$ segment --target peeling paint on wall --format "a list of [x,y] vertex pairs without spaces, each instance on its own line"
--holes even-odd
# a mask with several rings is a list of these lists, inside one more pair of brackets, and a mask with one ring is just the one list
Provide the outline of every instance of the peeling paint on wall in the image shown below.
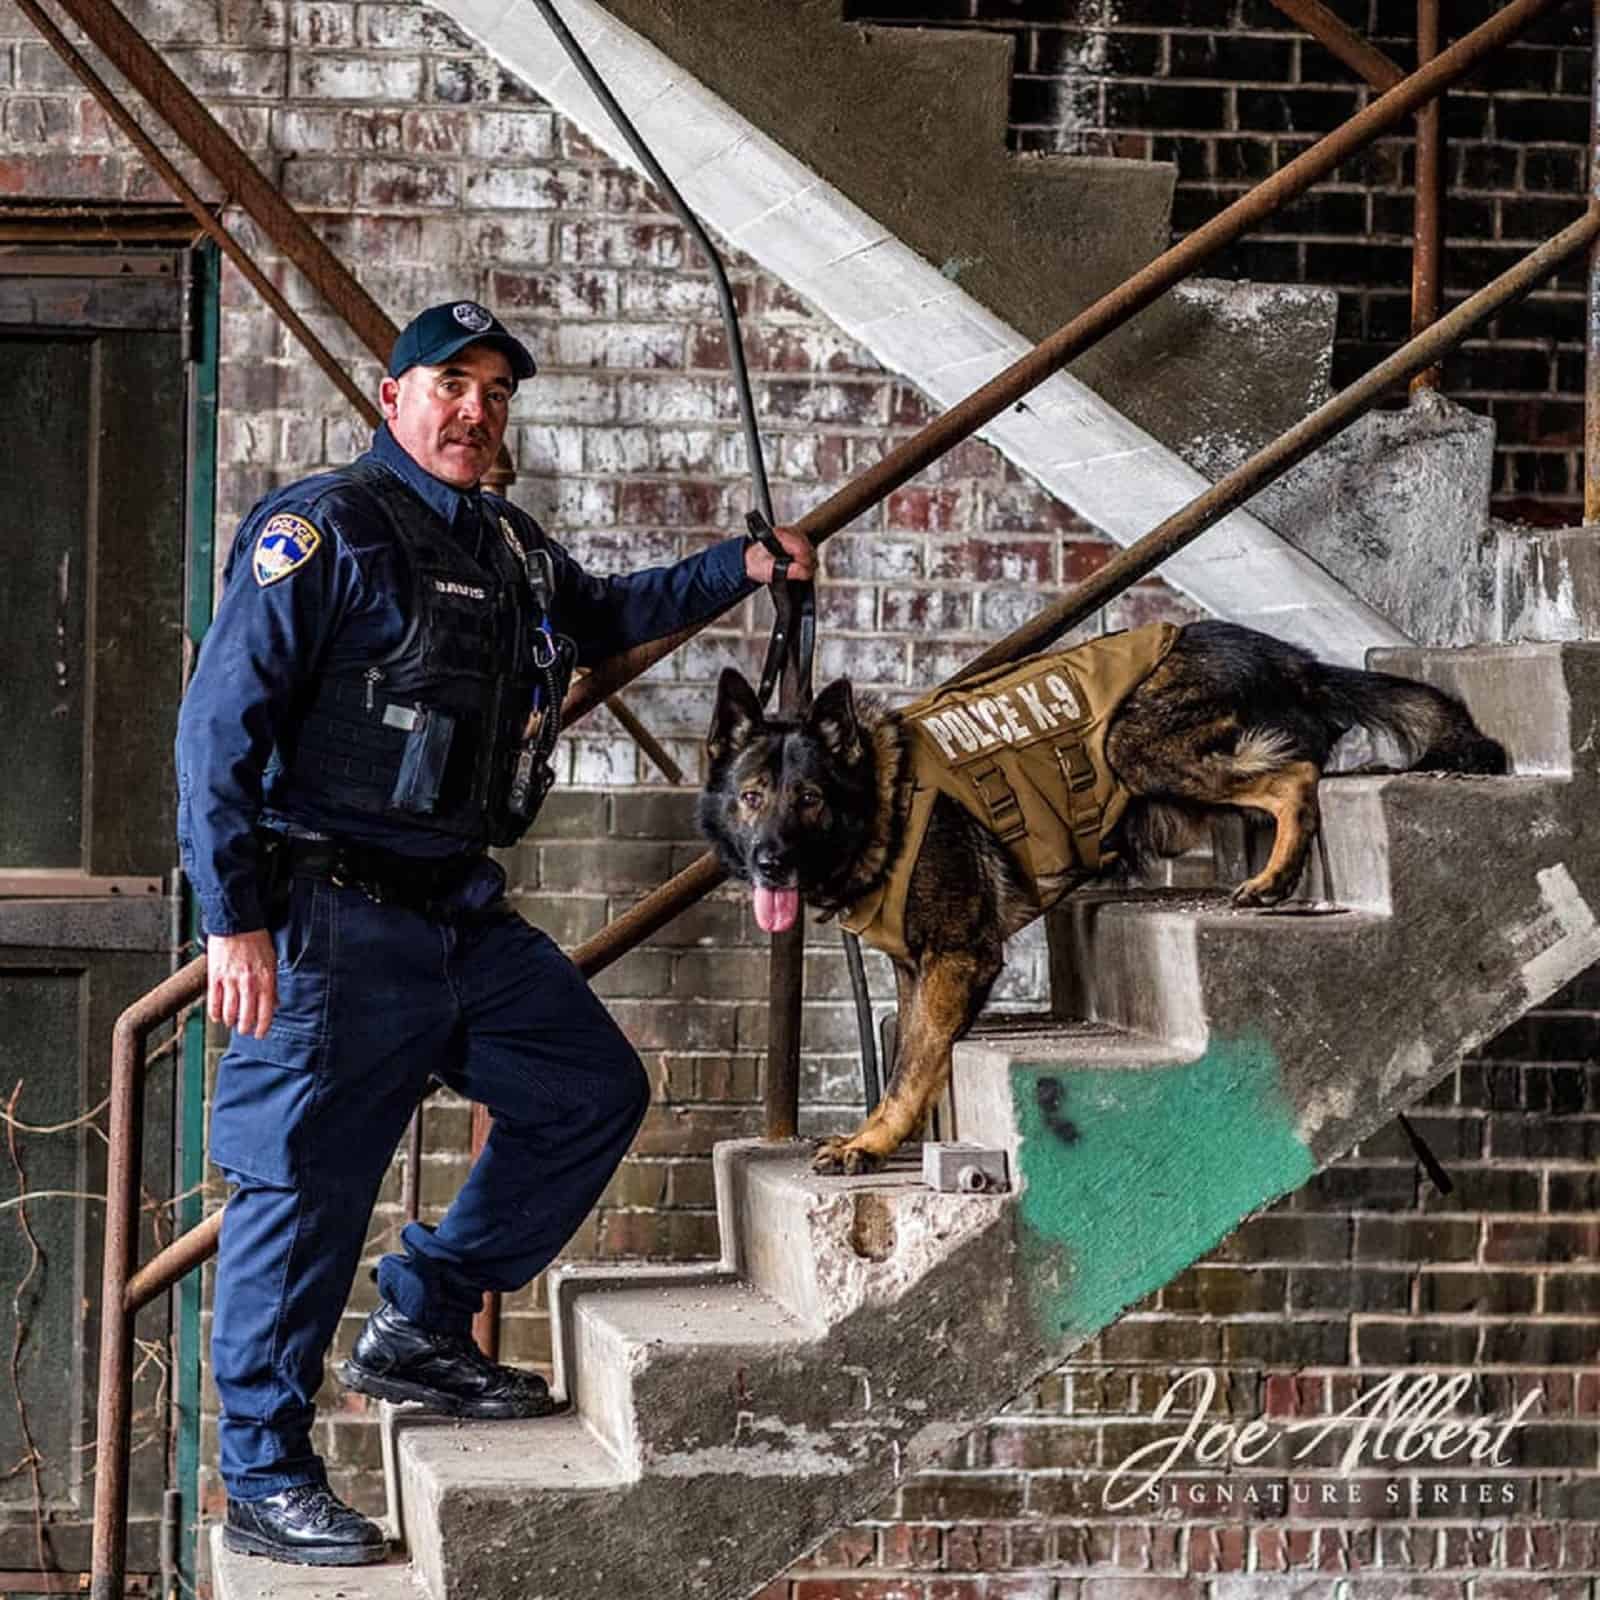
[[1089,1336],[1217,1243],[1247,1214],[1312,1177],[1317,1165],[1299,1134],[1277,1055],[1261,1035],[1214,1040],[1200,1061],[1177,1066],[1023,1071],[1014,1076],[1015,1113],[1022,1140],[1017,1164],[1025,1180],[1019,1202],[1019,1234],[1033,1289],[1033,1308],[1040,1336],[1053,1341]]

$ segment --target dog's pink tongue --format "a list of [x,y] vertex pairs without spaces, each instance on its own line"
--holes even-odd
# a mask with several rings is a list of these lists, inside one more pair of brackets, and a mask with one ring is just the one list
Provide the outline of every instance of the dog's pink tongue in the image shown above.
[[771,933],[783,932],[792,927],[798,914],[799,898],[798,890],[794,888],[775,889],[762,886],[754,886],[754,909],[757,922],[762,930]]

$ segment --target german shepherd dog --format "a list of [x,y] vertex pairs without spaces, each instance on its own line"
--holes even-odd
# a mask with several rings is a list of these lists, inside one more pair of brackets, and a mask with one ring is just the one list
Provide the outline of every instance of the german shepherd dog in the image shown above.
[[[1507,770],[1503,747],[1480,732],[1461,703],[1434,688],[1391,675],[1326,665],[1301,649],[1238,625],[1205,620],[1182,627],[1164,660],[1122,700],[1105,733],[1105,760],[1133,798],[1105,842],[1125,873],[1201,842],[1208,813],[1222,807],[1263,812],[1276,824],[1270,860],[1232,894],[1236,906],[1267,906],[1293,893],[1318,825],[1317,785],[1331,748],[1352,727],[1383,731],[1399,742],[1410,769],[1492,775]],[[853,906],[883,883],[902,846],[911,790],[902,719],[873,698],[856,699],[846,678],[830,682],[800,719],[766,718],[748,682],[732,667],[722,673],[707,743],[710,771],[699,802],[699,823],[730,875],[752,884],[757,924],[771,933],[793,925],[801,898],[827,916]],[[898,1021],[896,1058],[884,1098],[852,1134],[824,1141],[813,1160],[819,1172],[872,1171],[917,1129],[948,1081],[953,1046],[974,1021],[1001,969],[1003,942],[1042,913],[1041,903],[1004,845],[959,803],[939,794],[911,875],[904,916],[905,959],[896,959]]]

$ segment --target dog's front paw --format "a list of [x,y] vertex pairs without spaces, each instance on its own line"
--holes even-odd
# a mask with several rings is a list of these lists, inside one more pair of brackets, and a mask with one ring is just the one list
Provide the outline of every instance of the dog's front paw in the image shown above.
[[1231,902],[1235,907],[1264,907],[1278,904],[1287,897],[1288,890],[1266,879],[1257,877],[1240,884],[1232,893]]
[[812,1170],[820,1174],[856,1176],[876,1171],[883,1163],[883,1158],[844,1136],[836,1136],[822,1142],[813,1155]]

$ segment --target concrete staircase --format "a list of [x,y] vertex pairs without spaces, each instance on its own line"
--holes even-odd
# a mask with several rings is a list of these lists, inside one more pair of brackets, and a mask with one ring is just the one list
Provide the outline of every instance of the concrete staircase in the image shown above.
[[[959,402],[1167,244],[1173,173],[1165,164],[1070,157],[1012,157],[1004,145],[1010,41],[974,31],[863,27],[843,21],[837,0],[562,0],[561,13],[698,215],[724,240],[780,277],[890,370],[903,374],[941,407]],[[982,435],[1049,492],[1120,543],[1132,542],[1209,486],[1208,475],[1281,432],[1326,397],[1336,304],[1329,290],[1212,282],[1184,285],[992,422]],[[1210,613],[1261,627],[1335,660],[1356,664],[1367,648],[1412,641],[1338,570],[1244,509],[1166,565],[1163,576]],[[438,7],[609,153],[631,160],[615,129],[534,12],[501,0],[438,0]],[[1438,428],[1398,439],[1393,426],[1288,497],[1300,527],[1321,528],[1320,510],[1365,493],[1364,456],[1432,448]],[[1332,553],[1370,551],[1370,518],[1359,518],[1361,535],[1334,543]],[[1460,484],[1456,461],[1420,476],[1434,485]]]
[[215,1551],[222,1598],[428,1595],[433,1600],[583,1600],[633,1592],[702,1597],[746,1596],[997,1409],[1118,1315],[1215,1246],[1249,1213],[1297,1187],[1419,1097],[1463,1055],[1600,958],[1600,843],[1587,825],[1597,803],[1594,752],[1600,732],[1600,646],[1575,644],[1394,652],[1380,664],[1455,690],[1511,753],[1515,775],[1495,780],[1416,776],[1328,779],[1322,789],[1324,851],[1309,890],[1339,909],[1317,916],[1231,910],[1220,889],[1070,899],[1054,919],[1054,1012],[986,1026],[957,1049],[955,1097],[958,1136],[1008,1152],[1014,1190],[995,1196],[929,1192],[910,1157],[870,1179],[815,1178],[799,1148],[734,1142],[715,1153],[723,1259],[707,1268],[565,1270],[552,1291],[559,1382],[574,1402],[566,1416],[528,1424],[457,1425],[391,1413],[387,1426],[395,1516],[411,1560],[364,1573],[299,1573]]

